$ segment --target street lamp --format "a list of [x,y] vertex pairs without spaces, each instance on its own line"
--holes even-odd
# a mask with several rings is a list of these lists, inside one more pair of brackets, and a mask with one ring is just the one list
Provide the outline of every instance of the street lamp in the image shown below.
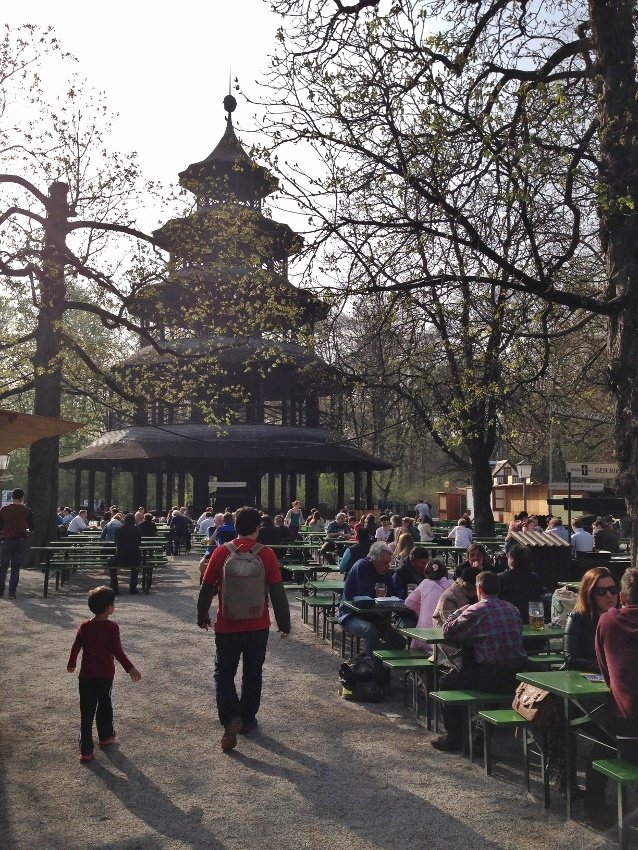
[[532,468],[532,464],[528,462],[521,462],[517,464],[517,472],[520,479],[522,479],[523,485],[523,507],[525,512],[527,512],[527,492],[526,488],[527,482],[531,475]]

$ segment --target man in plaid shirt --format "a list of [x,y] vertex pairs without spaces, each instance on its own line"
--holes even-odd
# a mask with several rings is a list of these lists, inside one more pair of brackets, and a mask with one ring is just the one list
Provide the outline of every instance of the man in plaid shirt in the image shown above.
[[[514,605],[498,598],[499,580],[497,574],[484,570],[476,578],[478,602],[461,608],[453,612],[443,624],[443,633],[448,638],[471,645],[472,653],[465,651],[463,667],[459,670],[452,670],[441,678],[441,690],[477,690],[493,693],[514,693],[516,685],[516,673],[525,669],[528,663],[522,640],[522,623],[520,613]],[[432,746],[441,751],[452,751],[462,749],[463,709],[443,706],[442,711],[447,734],[432,741]]]

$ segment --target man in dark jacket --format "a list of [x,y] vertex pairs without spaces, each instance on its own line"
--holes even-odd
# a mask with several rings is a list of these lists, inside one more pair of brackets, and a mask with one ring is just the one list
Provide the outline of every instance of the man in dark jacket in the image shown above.
[[500,598],[513,604],[519,611],[523,624],[529,624],[529,602],[541,602],[543,591],[542,581],[539,575],[530,569],[531,560],[529,551],[526,547],[519,545],[513,545],[508,552],[508,570],[498,574],[500,582]]
[[365,642],[366,655],[372,657],[373,651],[380,648],[383,642],[388,649],[399,649],[405,647],[405,641],[394,629],[390,628],[390,620],[373,609],[368,617],[354,611],[343,603],[352,602],[356,596],[367,596],[375,598],[376,594],[375,585],[384,584],[387,595],[392,595],[392,584],[389,569],[392,553],[390,547],[382,542],[375,542],[370,548],[367,557],[357,561],[349,571],[344,586],[341,605],[339,609],[338,620],[343,629],[347,632],[362,637]]

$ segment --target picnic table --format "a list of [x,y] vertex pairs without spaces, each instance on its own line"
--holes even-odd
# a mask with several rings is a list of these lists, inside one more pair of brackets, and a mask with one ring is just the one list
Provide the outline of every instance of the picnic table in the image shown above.
[[[592,675],[571,670],[564,671],[538,672],[523,672],[517,674],[517,679],[553,693],[560,700],[562,709],[562,722],[564,734],[564,747],[566,763],[565,773],[568,779],[571,775],[571,765],[574,754],[570,745],[570,737],[573,729],[591,719],[592,703],[598,704],[608,698],[609,690],[604,682],[592,682],[586,677]],[[566,817],[571,819],[572,790],[569,779],[566,783]],[[575,712],[579,712],[575,718]]]
[[[44,573],[43,597],[47,598],[51,573],[55,574],[55,589],[57,590],[75,570],[104,570],[109,569],[108,561],[116,551],[116,544],[110,541],[85,539],[79,540],[64,538],[40,547],[30,547],[30,551],[44,554],[44,561],[41,557],[38,563],[26,568],[38,570]],[[142,575],[142,591],[148,594],[152,583],[153,569],[167,565],[164,550],[164,542],[160,537],[143,538],[140,547],[143,561],[139,568]]]

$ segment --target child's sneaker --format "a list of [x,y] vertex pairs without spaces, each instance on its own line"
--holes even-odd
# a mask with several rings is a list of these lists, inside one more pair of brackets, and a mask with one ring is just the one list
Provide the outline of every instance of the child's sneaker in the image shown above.
[[99,741],[99,746],[103,748],[113,743],[116,739],[116,733],[112,733],[114,734],[105,739]]
[[91,761],[94,759],[94,755],[92,753],[90,754],[80,754],[79,758],[80,762],[86,763]]
[[225,730],[221,740],[221,747],[223,751],[228,751],[234,749],[237,744],[237,735],[242,727],[242,720],[236,718],[228,724],[225,725]]

